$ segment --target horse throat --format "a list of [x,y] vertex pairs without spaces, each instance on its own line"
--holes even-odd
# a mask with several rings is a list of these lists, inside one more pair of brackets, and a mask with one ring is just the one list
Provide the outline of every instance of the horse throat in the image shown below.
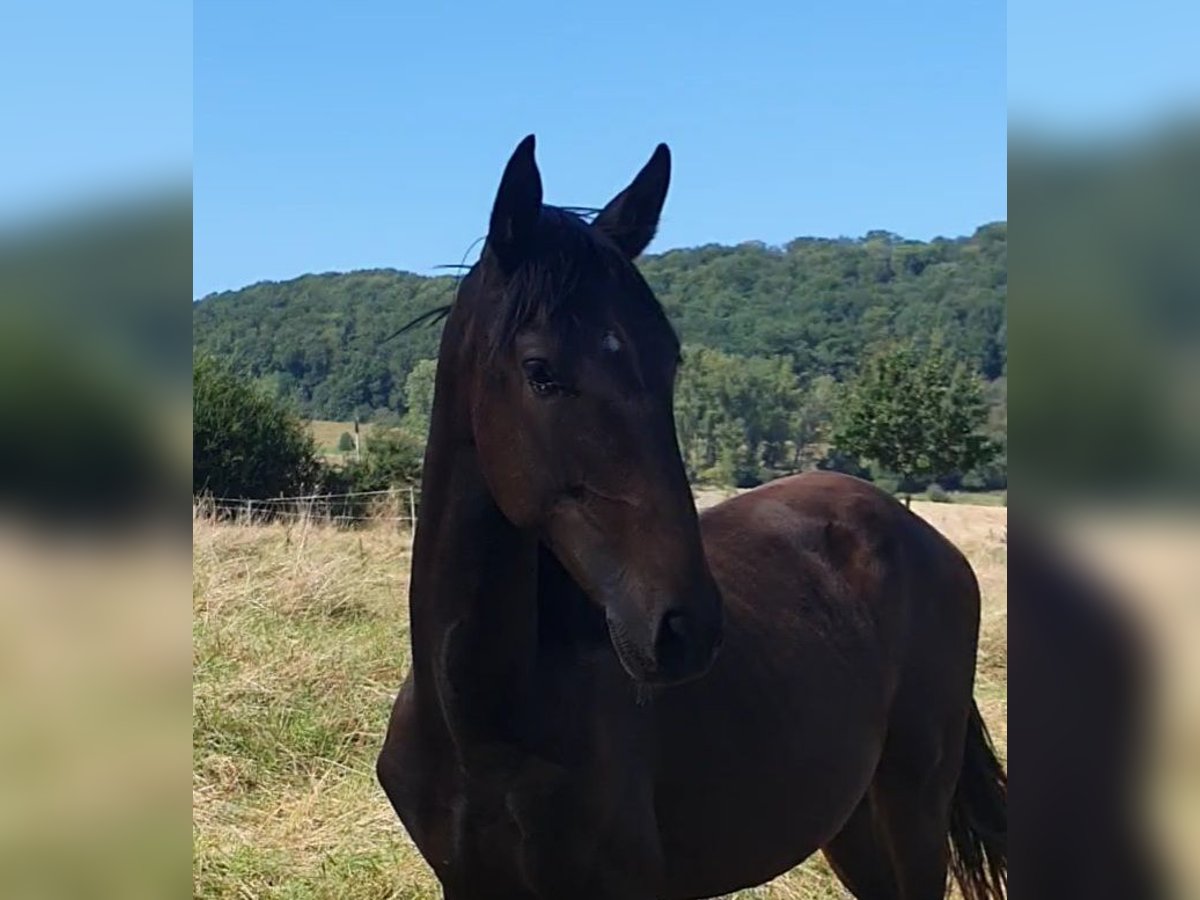
[[473,442],[438,415],[436,406],[426,458],[421,505],[415,538],[409,603],[412,650],[412,679],[420,716],[435,728],[442,723],[461,755],[484,746],[518,742],[537,655],[538,630],[537,601],[538,542],[535,536],[512,525],[497,507],[482,476]]

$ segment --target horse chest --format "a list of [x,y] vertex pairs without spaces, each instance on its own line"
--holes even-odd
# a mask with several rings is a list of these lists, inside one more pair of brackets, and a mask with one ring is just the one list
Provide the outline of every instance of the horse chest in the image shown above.
[[450,747],[433,740],[419,753],[420,787],[412,805],[416,815],[402,816],[423,855],[433,865],[449,896],[496,896],[538,898],[583,897],[586,885],[656,870],[658,851],[646,754],[632,751],[628,728],[614,721],[599,742],[594,732],[557,729],[524,746],[506,742],[484,742]]
[[535,897],[564,896],[570,885],[595,866],[598,846],[603,842],[599,824],[589,811],[595,807],[593,773],[571,770],[539,758],[531,756],[457,772],[452,782],[441,786],[446,802],[442,808],[448,810],[445,858],[439,873],[445,883],[466,886],[486,885],[489,892]]
[[[410,835],[445,887],[447,897],[577,898],[588,895],[584,886],[656,870],[658,860],[644,710],[633,703],[619,667],[547,659],[523,691],[496,693],[464,688],[461,667],[450,666],[435,702],[417,703],[415,695],[394,714],[388,752],[394,782],[405,789],[388,791]],[[611,679],[614,689],[600,692],[597,679]],[[449,653],[446,661],[457,664],[461,655]],[[517,702],[496,703],[496,698],[517,697]]]

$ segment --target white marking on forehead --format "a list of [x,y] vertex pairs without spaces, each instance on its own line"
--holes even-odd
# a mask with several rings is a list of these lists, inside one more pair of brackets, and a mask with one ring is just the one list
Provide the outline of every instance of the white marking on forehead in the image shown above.
[[620,341],[612,331],[609,331],[604,334],[601,344],[602,349],[611,353],[615,353],[619,351],[622,346]]

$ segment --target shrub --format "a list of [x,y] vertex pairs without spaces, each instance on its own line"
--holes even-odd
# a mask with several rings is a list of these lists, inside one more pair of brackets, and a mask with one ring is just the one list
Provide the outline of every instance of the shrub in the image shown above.
[[975,468],[962,477],[962,487],[967,490],[1002,490],[1007,488],[1007,453],[1003,453],[993,461]]
[[929,486],[927,494],[929,501],[936,503],[953,503],[951,495],[940,485],[935,483]]
[[198,357],[193,364],[193,494],[209,493],[218,497],[258,499],[300,494],[318,483],[320,470],[313,439],[300,419],[277,401],[266,396],[210,358]]
[[337,451],[345,453],[355,450],[355,443],[353,435],[348,432],[342,432],[339,437],[337,443]]
[[417,484],[420,480],[422,467],[423,449],[418,440],[405,431],[398,429],[381,429],[374,426],[366,440],[361,461],[352,463],[343,470],[353,485],[352,490],[361,491],[383,490]]

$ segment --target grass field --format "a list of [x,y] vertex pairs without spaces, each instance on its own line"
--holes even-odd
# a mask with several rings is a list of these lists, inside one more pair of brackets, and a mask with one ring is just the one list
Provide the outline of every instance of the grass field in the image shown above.
[[[354,427],[354,422],[349,422],[326,420],[312,420],[307,423],[310,432],[313,436],[318,453],[328,456],[340,454],[337,447],[340,436],[347,432],[353,435]],[[360,433],[364,432],[370,426],[360,425]]]
[[[341,531],[326,527],[217,525],[200,519],[194,523],[193,602],[193,891],[199,898],[432,898],[440,896],[434,879],[407,838],[373,777],[373,765],[392,700],[408,661],[407,603],[408,535],[382,526],[361,531]],[[984,591],[984,608],[977,695],[999,749],[1007,748],[1007,510],[1000,508],[914,503],[914,507],[957,543],[972,560]],[[845,896],[819,856],[768,885],[736,895],[740,899],[812,900]]]

